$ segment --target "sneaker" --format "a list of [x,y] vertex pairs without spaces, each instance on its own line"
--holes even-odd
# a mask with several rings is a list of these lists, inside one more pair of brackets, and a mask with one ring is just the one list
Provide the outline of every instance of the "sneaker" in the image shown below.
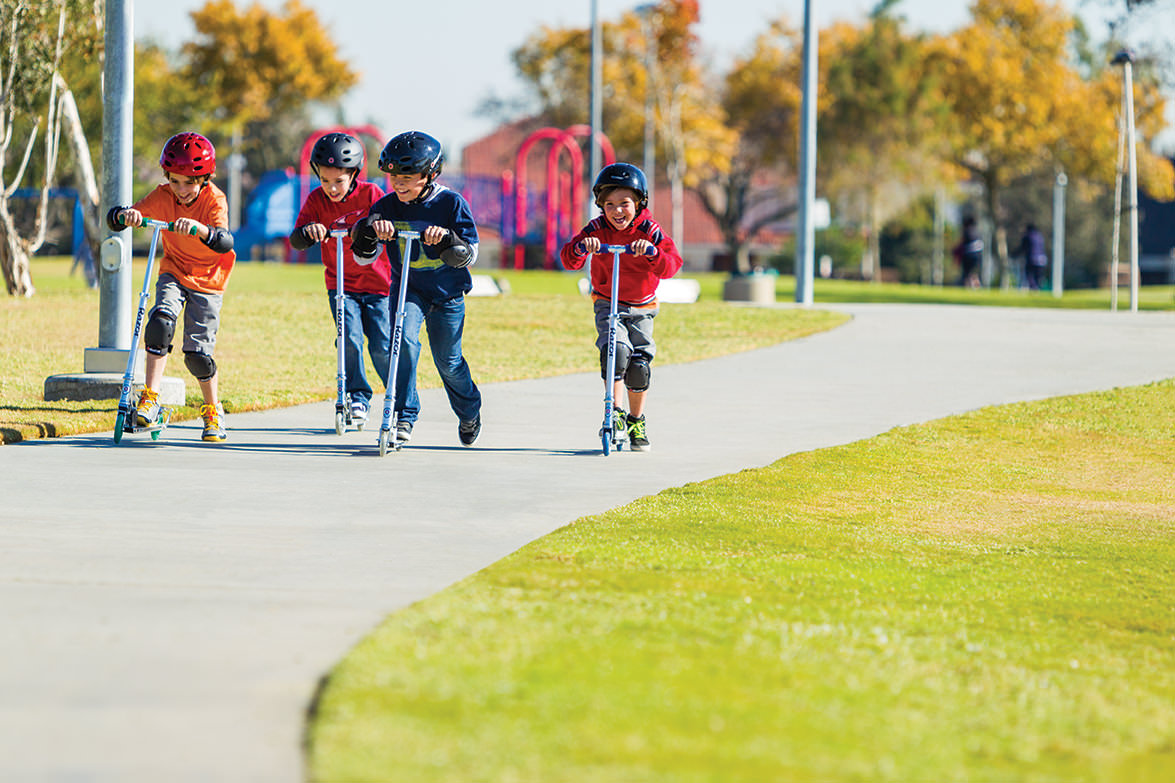
[[646,434],[646,423],[644,415],[634,420],[629,414],[626,419],[627,428],[629,437],[630,447],[631,451],[647,452],[651,450],[651,446]]
[[413,422],[405,421],[398,421],[395,426],[395,440],[402,443],[406,443],[411,440],[413,427]]
[[473,445],[477,439],[479,435],[481,427],[480,414],[473,419],[459,422],[459,437],[463,446],[469,447]]
[[352,401],[350,412],[352,422],[361,427],[367,420],[369,413],[369,406],[364,401]]
[[204,404],[201,408],[201,414],[204,424],[202,439],[207,442],[221,442],[225,440],[227,435],[222,423],[223,411],[219,405]]
[[144,386],[136,408],[135,419],[137,426],[144,427],[152,426],[158,421],[161,411],[158,395],[158,391]]
[[613,408],[612,425],[615,438],[622,438],[626,436],[628,427],[626,420],[626,413],[623,409],[617,408]]

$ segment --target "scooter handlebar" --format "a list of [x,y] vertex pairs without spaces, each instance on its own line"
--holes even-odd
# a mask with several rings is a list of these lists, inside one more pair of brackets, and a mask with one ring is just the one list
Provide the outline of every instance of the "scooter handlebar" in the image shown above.
[[[169,231],[176,231],[174,222],[161,221],[148,218],[144,218],[142,225],[143,227],[158,228]],[[194,236],[199,232],[197,226],[192,226],[190,230],[185,233]]]

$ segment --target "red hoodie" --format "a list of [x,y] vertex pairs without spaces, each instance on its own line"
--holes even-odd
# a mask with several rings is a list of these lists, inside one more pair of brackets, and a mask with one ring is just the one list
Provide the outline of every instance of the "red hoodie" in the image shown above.
[[[632,224],[624,230],[617,230],[601,215],[591,221],[561,249],[560,258],[566,270],[582,269],[589,255],[578,251],[577,246],[585,237],[596,236],[603,245],[628,245],[639,239],[646,239],[656,247],[656,253],[650,256],[622,253],[620,257],[618,299],[627,305],[645,306],[654,305],[659,280],[673,277],[681,268],[683,262],[674,242],[651,216],[646,208],[637,214]],[[613,258],[611,253],[601,252],[594,255],[590,271],[593,298],[611,299]]]

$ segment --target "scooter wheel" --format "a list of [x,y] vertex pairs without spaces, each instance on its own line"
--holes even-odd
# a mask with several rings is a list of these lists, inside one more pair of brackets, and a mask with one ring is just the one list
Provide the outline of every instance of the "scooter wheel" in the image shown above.
[[158,441],[163,428],[152,430],[151,435],[151,439],[154,441]]
[[117,414],[115,427],[113,434],[113,440],[116,445],[120,443],[123,435],[125,423],[125,414],[121,412]]
[[607,429],[603,429],[601,432],[602,451],[605,456],[609,456],[612,440],[612,433]]
[[345,430],[345,418],[344,413],[340,411],[336,411],[335,418],[335,430],[337,435],[342,435]]
[[389,440],[389,431],[381,429],[379,436],[379,453],[381,457],[386,456],[388,450]]

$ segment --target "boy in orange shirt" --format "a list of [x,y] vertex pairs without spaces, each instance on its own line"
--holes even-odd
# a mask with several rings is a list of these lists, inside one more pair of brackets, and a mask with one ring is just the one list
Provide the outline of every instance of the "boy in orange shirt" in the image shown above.
[[156,288],[156,300],[143,331],[146,354],[145,384],[137,406],[136,423],[142,427],[152,425],[160,416],[158,393],[178,319],[183,311],[183,347],[186,367],[197,379],[205,402],[201,410],[204,426],[202,440],[210,442],[224,442],[223,410],[219,402],[217,369],[213,355],[224,291],[235,260],[232,235],[228,230],[227,198],[211,180],[216,164],[214,147],[207,137],[188,131],[169,138],[159,160],[167,180],[131,207],[113,207],[107,215],[107,226],[113,231],[143,224],[144,217],[174,223],[174,232],[164,232],[159,239],[163,252]]

